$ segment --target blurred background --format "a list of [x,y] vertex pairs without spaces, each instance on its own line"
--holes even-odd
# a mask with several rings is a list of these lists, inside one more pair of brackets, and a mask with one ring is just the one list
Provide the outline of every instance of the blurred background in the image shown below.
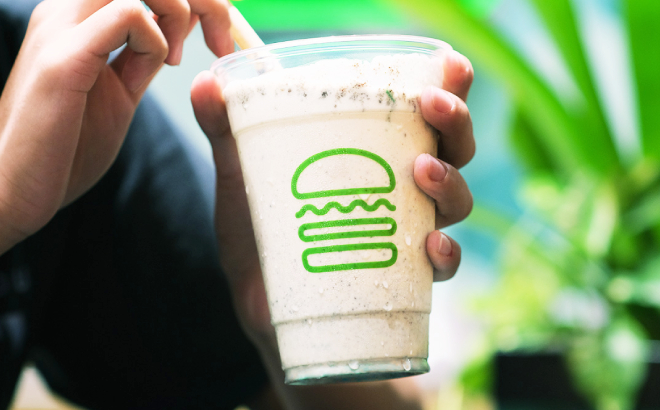
[[[444,40],[473,61],[476,75],[468,103],[473,118],[478,153],[462,171],[475,197],[475,208],[468,220],[446,231],[463,245],[463,262],[453,280],[434,285],[430,354],[431,373],[416,378],[426,395],[428,409],[580,409],[609,410],[660,409],[660,134],[660,30],[660,1],[647,0],[244,0],[234,3],[266,42],[340,34],[393,33],[424,35]],[[206,49],[199,26],[187,41],[180,67],[167,67],[156,77],[152,89],[177,124],[189,133],[191,142],[211,160],[209,146],[195,121],[189,101],[189,86],[198,72],[209,68],[215,57]],[[35,371],[27,367],[13,408],[73,409],[48,394]]]

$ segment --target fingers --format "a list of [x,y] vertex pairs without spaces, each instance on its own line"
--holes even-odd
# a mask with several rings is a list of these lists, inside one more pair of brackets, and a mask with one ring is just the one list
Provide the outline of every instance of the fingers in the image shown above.
[[206,43],[210,50],[218,57],[228,54],[234,51],[234,45],[229,32],[230,24],[228,9],[228,2],[225,0],[189,0],[192,13],[199,16],[204,34]]
[[434,273],[433,280],[437,282],[447,280],[453,277],[457,270],[461,260],[461,249],[458,243],[448,236],[438,231],[433,231],[428,235],[426,245],[427,249],[427,253],[434,267]]
[[[109,53],[126,43],[127,47],[119,63],[113,65],[127,88],[132,91],[136,91],[149,78],[155,73],[162,64],[168,53],[167,41],[158,26],[149,13],[138,1],[130,0],[115,0],[105,6],[78,25],[75,29],[74,41],[80,42],[79,48],[104,63]],[[81,56],[83,61],[89,56]]]
[[[454,50],[446,54],[444,62],[444,74],[442,88],[428,87],[421,96],[421,108],[424,119],[440,132],[438,155],[443,161],[426,154],[420,155],[416,160],[414,166],[414,178],[419,187],[436,202],[436,229],[442,228],[460,221],[468,216],[473,206],[473,199],[465,181],[457,170],[469,162],[473,157],[476,149],[471,119],[466,101],[474,76],[472,65],[468,59]],[[461,249],[457,242],[439,231],[433,231],[427,238],[427,253],[434,267],[434,281],[447,280],[454,276],[460,263]]]
[[413,176],[418,186],[436,202],[436,229],[443,228],[465,219],[472,210],[472,195],[462,176],[454,167],[427,154],[423,154],[417,157],[413,170]]
[[469,111],[464,101],[447,91],[434,87],[430,87],[424,90],[421,99],[421,107],[424,118],[435,128],[440,131],[440,138],[438,144],[438,156],[455,167],[460,168],[466,164],[473,158],[476,149],[471,118]]
[[[233,51],[233,43],[229,34],[230,23],[227,10],[228,4],[226,0],[146,0],[145,3],[153,13],[158,26],[166,39],[170,50],[164,62],[171,65],[176,65],[180,63],[182,55],[184,41],[196,22],[201,18],[206,42],[210,49],[218,56],[224,55]],[[68,7],[68,13],[75,16],[74,20],[77,24],[90,17],[111,2],[111,0],[75,0]],[[131,1],[143,7],[138,0]]]
[[472,66],[468,59],[455,51],[450,51],[444,59],[444,73],[442,89],[435,87],[429,87],[425,89],[421,97],[421,105],[422,113],[427,122],[440,131],[439,149],[438,156],[455,167],[460,168],[469,162],[473,157],[476,149],[471,118],[468,108],[465,103],[473,78],[473,71]]
[[147,0],[146,3],[157,16],[158,24],[166,38],[170,47],[170,52],[165,62],[174,65],[179,64],[182,56],[183,42],[196,22],[200,19],[205,39],[210,50],[219,57],[234,51],[233,42],[229,33],[230,24],[228,10],[228,4],[226,0]]
[[470,61],[464,56],[456,51],[452,50],[445,56],[444,63],[444,75],[442,88],[448,91],[464,101],[467,100],[468,93],[474,78],[474,71]]
[[178,65],[181,60],[183,49],[183,43],[188,34],[191,17],[191,10],[187,1],[183,0],[160,0],[156,1],[148,1],[147,4],[158,17],[157,22],[169,46],[169,53],[164,62],[171,65]]

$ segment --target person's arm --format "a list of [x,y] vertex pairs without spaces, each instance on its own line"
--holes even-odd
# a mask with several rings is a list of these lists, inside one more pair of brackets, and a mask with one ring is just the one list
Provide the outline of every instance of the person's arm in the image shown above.
[[[178,64],[181,57],[183,42],[194,23],[201,19],[209,47],[219,56],[234,51],[230,35],[226,0],[146,0],[150,12],[137,0],[47,0],[37,6],[31,18],[25,39],[0,97],[0,255],[40,229],[64,206],[70,203],[94,185],[107,170],[116,157],[138,103],[151,80],[163,64]],[[126,48],[109,64],[108,54],[125,44]]]
[[[383,382],[299,387],[285,385],[267,304],[236,145],[232,135],[219,85],[211,72],[203,72],[194,80],[191,97],[197,119],[210,141],[216,166],[216,227],[219,243],[220,258],[229,281],[237,313],[244,328],[259,350],[270,374],[272,390],[255,399],[254,409],[278,409],[276,401],[281,400],[283,407],[289,409],[327,409],[340,410],[373,408],[388,410],[421,408],[421,395],[410,379]],[[414,177],[420,188],[435,200],[437,211],[436,222],[438,230],[464,219],[472,209],[472,197],[465,182],[457,170],[473,157],[475,150],[471,119],[465,102],[473,77],[472,65],[464,56],[452,51],[446,59],[443,89],[429,88],[423,94],[421,100],[423,117],[440,132],[440,159],[427,155],[418,156],[414,166]],[[435,268],[434,280],[450,279],[457,270],[461,255],[460,246],[452,239],[436,230],[430,233],[427,239],[427,253]]]

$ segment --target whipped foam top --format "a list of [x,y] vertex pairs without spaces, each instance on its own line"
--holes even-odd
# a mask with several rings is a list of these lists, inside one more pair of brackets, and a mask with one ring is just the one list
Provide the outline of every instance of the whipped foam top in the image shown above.
[[238,132],[244,128],[271,121],[302,116],[357,111],[392,111],[419,112],[418,99],[425,87],[429,85],[441,86],[442,82],[442,66],[440,57],[414,53],[379,56],[370,61],[351,59],[329,59],[298,67],[272,70],[252,79],[233,81],[223,90],[233,131]]

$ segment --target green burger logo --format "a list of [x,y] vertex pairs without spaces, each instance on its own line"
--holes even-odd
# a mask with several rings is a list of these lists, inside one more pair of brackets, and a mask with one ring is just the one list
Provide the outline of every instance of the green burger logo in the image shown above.
[[[358,195],[385,194],[390,193],[395,189],[396,181],[391,166],[381,157],[369,151],[353,148],[339,148],[318,153],[308,158],[296,169],[291,182],[291,190],[294,197],[301,200]],[[391,266],[397,261],[398,251],[395,243],[378,241],[371,243],[350,243],[307,248],[302,252],[302,264],[308,272],[317,273],[347,270],[382,268]],[[384,170],[389,181],[386,186],[348,188],[301,192],[298,188],[300,177],[309,166],[332,157],[348,155],[358,156],[368,159]],[[317,242],[327,240],[339,240],[343,239],[389,237],[394,236],[398,226],[392,217],[375,217],[373,218],[358,218],[322,221],[302,224],[298,231],[299,238],[304,242]],[[344,214],[349,214],[359,207],[368,212],[374,212],[381,207],[394,212],[397,207],[385,198],[380,198],[370,205],[364,199],[357,199],[346,205],[342,205],[337,199],[327,203],[320,209],[311,204],[304,204],[296,214],[296,218],[302,218],[308,211],[323,218],[333,208]],[[312,265],[308,259],[312,255],[364,250],[391,250],[391,256],[388,260],[350,262],[320,265]],[[351,228],[368,226],[385,225],[383,229],[356,230]],[[308,233],[309,231],[331,227],[332,232],[319,234]]]

